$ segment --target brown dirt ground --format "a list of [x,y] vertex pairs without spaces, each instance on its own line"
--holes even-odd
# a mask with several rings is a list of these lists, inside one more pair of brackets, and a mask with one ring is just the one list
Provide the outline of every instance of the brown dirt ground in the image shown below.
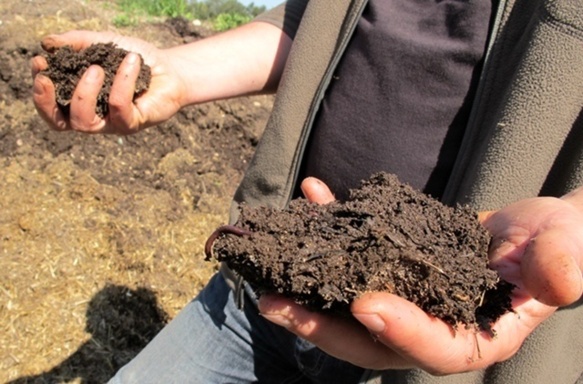
[[[228,202],[251,156],[272,104],[272,97],[260,96],[206,104],[184,110],[169,122],[130,137],[94,136],[49,131],[36,114],[30,98],[31,88],[29,60],[40,51],[39,41],[43,35],[75,29],[116,30],[110,23],[115,7],[107,1],[2,0],[0,7],[0,248],[0,382],[102,383],[142,348],[148,340],[196,294],[216,269],[216,265],[204,261],[203,243],[215,228],[226,221]],[[151,21],[119,32],[141,37],[161,47],[174,45],[210,33],[204,30],[178,34],[174,23]]]

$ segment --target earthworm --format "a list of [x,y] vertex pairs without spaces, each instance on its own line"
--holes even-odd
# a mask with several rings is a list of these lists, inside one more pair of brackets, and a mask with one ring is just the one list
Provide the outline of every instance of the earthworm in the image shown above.
[[210,235],[205,244],[205,251],[206,259],[209,260],[213,258],[212,248],[214,243],[220,234],[227,233],[234,234],[238,236],[248,236],[252,234],[252,232],[238,227],[233,225],[223,225],[218,228]]

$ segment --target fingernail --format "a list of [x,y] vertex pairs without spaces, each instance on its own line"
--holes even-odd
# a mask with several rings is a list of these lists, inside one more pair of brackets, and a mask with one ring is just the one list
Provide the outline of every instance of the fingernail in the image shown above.
[[54,52],[57,46],[58,36],[56,35],[51,35],[44,37],[41,42],[41,47],[46,51],[50,52]]
[[290,328],[292,324],[288,318],[280,314],[261,314],[261,316],[274,323],[285,328]]
[[137,63],[138,61],[138,55],[130,52],[127,56],[127,63],[133,65]]
[[92,82],[98,80],[100,74],[98,68],[92,66],[88,68],[85,75],[85,79]]
[[353,314],[354,317],[373,333],[380,333],[384,331],[386,327],[384,320],[377,314]]

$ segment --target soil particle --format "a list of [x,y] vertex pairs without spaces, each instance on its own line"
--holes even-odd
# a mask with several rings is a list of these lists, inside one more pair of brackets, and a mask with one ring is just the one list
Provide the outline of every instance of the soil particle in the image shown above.
[[[98,65],[102,67],[105,73],[104,83],[97,100],[96,114],[101,117],[107,115],[110,90],[117,70],[122,61],[129,52],[116,46],[112,43],[97,43],[77,52],[70,47],[66,46],[46,55],[49,68],[42,73],[55,82],[57,102],[58,106],[65,115],[69,115],[69,107],[75,88],[81,77],[90,65]],[[146,65],[140,55],[141,67],[134,93],[134,100],[148,89],[151,77],[150,67]]]
[[229,267],[243,276],[259,292],[275,292],[292,298],[297,302],[317,311],[349,314],[349,305],[359,295],[368,291],[384,291],[394,293],[416,304],[428,313],[456,326],[460,323],[490,331],[490,324],[511,309],[510,294],[514,286],[501,280],[496,272],[488,268],[488,250],[490,236],[478,221],[476,212],[467,207],[448,207],[400,182],[394,175],[379,173],[363,183],[360,189],[352,190],[348,201],[319,205],[300,199],[293,200],[287,208],[282,210],[266,207],[241,206],[241,215],[235,227],[222,227],[209,239],[207,257],[226,262]]

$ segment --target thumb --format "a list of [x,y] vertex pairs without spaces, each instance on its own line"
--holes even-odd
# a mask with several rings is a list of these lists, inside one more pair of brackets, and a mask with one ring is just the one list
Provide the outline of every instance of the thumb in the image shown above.
[[521,269],[526,289],[539,301],[551,306],[566,306],[580,299],[583,293],[583,280],[581,268],[583,249],[580,239],[583,238],[583,233],[576,234],[573,228],[556,228],[541,233],[530,241],[522,260]]
[[519,276],[502,276],[506,278],[518,279],[530,295],[540,302],[555,307],[569,305],[580,299],[583,293],[583,215],[574,203],[568,200],[549,197],[541,197],[519,201],[496,212],[484,212],[480,214],[481,223],[490,231],[494,239],[490,252],[490,262],[492,267],[502,273],[510,265],[520,266]]
[[334,196],[326,184],[320,180],[316,178],[312,177],[307,177],[301,184],[301,189],[304,195],[309,201],[314,202],[320,204],[326,204],[331,202],[335,200]]

